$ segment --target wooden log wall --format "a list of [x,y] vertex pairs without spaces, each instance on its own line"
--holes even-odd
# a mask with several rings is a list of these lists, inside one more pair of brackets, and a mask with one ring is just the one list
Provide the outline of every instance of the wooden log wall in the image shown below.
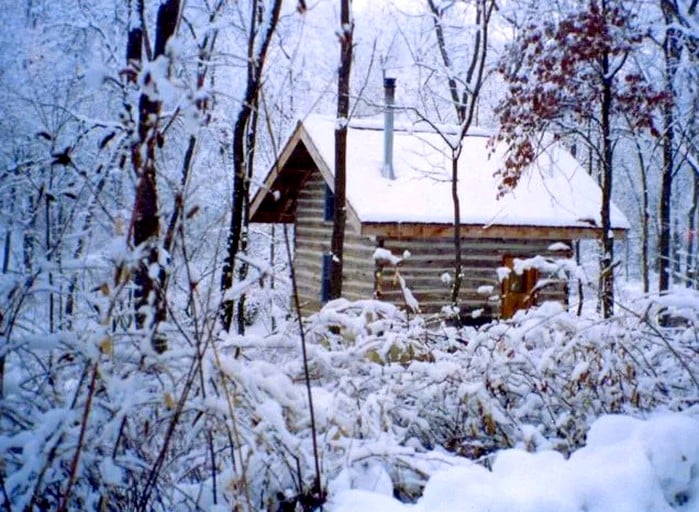
[[[324,221],[325,182],[317,170],[308,176],[299,193],[296,214],[294,263],[303,315],[317,311],[321,308],[322,256],[330,251],[332,221]],[[480,286],[493,286],[493,296],[500,296],[501,285],[497,277],[497,268],[502,267],[505,256],[524,258],[540,255],[546,257],[561,257],[562,253],[549,251],[549,247],[560,240],[492,239],[464,239],[462,243],[462,260],[464,277],[460,294],[460,304],[465,313],[484,308],[484,315],[498,317],[500,312],[499,303],[477,293]],[[384,247],[400,258],[407,249],[411,256],[399,265],[398,269],[417,300],[423,313],[439,312],[443,306],[449,304],[451,286],[442,281],[442,274],[453,276],[453,241],[449,238],[419,239],[386,239],[382,241]],[[345,236],[343,286],[343,296],[350,300],[373,298],[376,284],[380,285],[382,298],[404,307],[403,294],[394,279],[394,267],[383,267],[380,284],[375,282],[375,266],[372,256],[378,241],[360,235],[348,222]],[[556,281],[539,292],[537,301],[554,300],[567,304],[567,282]],[[540,279],[549,278],[544,274],[540,274]]]
[[[561,240],[489,239],[462,239],[462,263],[464,276],[459,296],[462,314],[481,309],[490,316],[500,317],[500,307],[498,302],[478,293],[479,286],[493,286],[493,296],[500,296],[501,284],[498,279],[497,269],[503,266],[505,256],[513,256],[517,258],[527,258],[539,255],[544,257],[561,258],[570,254],[551,251],[548,247]],[[398,269],[419,303],[423,313],[437,312],[450,302],[451,284],[443,282],[442,277],[445,273],[453,278],[454,259],[453,254],[453,241],[449,238],[430,239],[384,239],[384,247],[399,257],[406,249],[411,256],[399,265]],[[554,300],[567,304],[567,281],[554,279],[550,284],[539,291],[538,302]],[[385,267],[383,273],[384,278],[382,298],[399,304],[403,302],[402,294],[397,286],[390,282],[391,268]],[[542,273],[538,278],[546,280],[549,276]],[[570,248],[572,243],[565,241]]]
[[[296,214],[294,263],[303,315],[319,310],[321,306],[322,266],[322,254],[329,254],[332,230],[332,221],[324,221],[325,189],[325,182],[318,171],[313,171],[300,189],[298,200]],[[343,275],[343,296],[349,300],[372,299],[374,287],[373,273],[374,269],[373,259],[374,245],[368,238],[360,236],[348,222],[345,235]]]

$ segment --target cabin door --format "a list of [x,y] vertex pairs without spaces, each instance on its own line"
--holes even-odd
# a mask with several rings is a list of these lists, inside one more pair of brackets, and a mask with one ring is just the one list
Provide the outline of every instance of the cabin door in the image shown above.
[[535,287],[538,280],[538,273],[536,269],[528,269],[519,274],[514,271],[514,257],[510,256],[506,256],[503,260],[503,265],[511,270],[507,278],[502,281],[501,314],[501,318],[511,318],[516,311],[528,308],[536,303],[536,296]]

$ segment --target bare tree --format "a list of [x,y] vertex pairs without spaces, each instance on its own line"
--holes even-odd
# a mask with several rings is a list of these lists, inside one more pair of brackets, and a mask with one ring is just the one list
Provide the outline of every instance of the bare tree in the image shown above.
[[[231,210],[231,218],[228,236],[226,254],[223,265],[220,288],[223,295],[221,306],[221,319],[224,330],[228,331],[232,324],[234,313],[234,300],[226,295],[233,283],[236,258],[241,247],[246,206],[249,196],[249,177],[255,143],[255,129],[257,106],[260,92],[263,82],[263,71],[268,50],[278,23],[282,0],[273,0],[268,4],[261,0],[253,0],[250,5],[250,14],[247,47],[246,82],[242,103],[234,124],[232,145],[233,157],[233,196]],[[237,325],[242,329],[242,317]]]
[[[697,155],[696,148],[690,134],[694,131],[696,98],[696,91],[691,91],[696,82],[696,65],[699,60],[699,31],[696,24],[697,0],[659,0],[659,5],[663,15],[664,31],[662,42],[662,51],[664,60],[663,79],[668,98],[663,110],[662,152],[663,156],[659,209],[659,233],[658,248],[659,292],[668,291],[672,277],[672,202],[673,180],[680,168],[684,158],[680,158],[680,146],[686,146],[684,151],[692,161],[689,161],[690,172]],[[688,94],[693,96],[685,109],[689,114],[685,124],[686,130],[681,129],[683,113],[679,110],[679,102],[682,96]],[[690,69],[689,73],[683,72],[683,68]],[[690,210],[689,217],[693,215]]]
[[[137,325],[150,331],[154,350],[163,351],[166,347],[165,342],[156,335],[158,323],[164,320],[166,312],[163,291],[165,273],[159,262],[158,240],[160,233],[160,223],[157,184],[156,149],[163,145],[163,135],[159,125],[162,102],[158,97],[158,82],[148,69],[143,75],[138,107],[137,130],[131,149],[131,162],[137,179],[131,224],[132,244],[144,252],[143,260],[136,271],[134,279],[136,284],[135,301]],[[158,9],[155,42],[151,62],[165,58],[167,43],[176,33],[180,16],[180,0],[166,0]],[[138,26],[131,29],[128,36],[127,59],[135,83],[137,74],[144,65],[143,49],[145,37],[145,26]],[[159,268],[156,277],[152,271],[154,265]],[[144,22],[139,13],[134,18]]]
[[659,212],[659,233],[658,248],[659,280],[659,292],[668,291],[672,272],[671,251],[671,215],[672,182],[675,171],[674,159],[675,155],[675,89],[674,84],[679,62],[681,50],[678,31],[673,27],[677,11],[671,6],[672,2],[662,1],[661,4],[666,28],[662,47],[664,59],[664,86],[667,93],[667,100],[663,106],[662,156],[663,155]]
[[335,130],[335,142],[334,207],[331,246],[332,262],[331,266],[330,297],[334,299],[340,297],[342,292],[343,250],[346,219],[346,161],[347,133],[349,118],[350,94],[350,78],[351,72],[354,23],[352,15],[351,0],[340,0],[341,4],[339,38],[340,46],[340,64],[338,74],[337,107],[337,118]]
[[649,242],[650,220],[650,195],[648,173],[650,164],[648,163],[639,139],[634,137],[634,142],[636,149],[636,153],[638,164],[638,168],[640,175],[640,197],[637,197],[639,205],[639,212],[641,232],[641,275],[644,293],[647,294],[650,289],[650,255]]
[[496,5],[495,0],[477,0],[473,2],[475,31],[473,32],[468,65],[464,76],[460,77],[454,68],[445,36],[445,15],[450,7],[455,8],[454,3],[444,6],[432,0],[426,0],[432,17],[434,31],[445,72],[451,101],[459,127],[456,137],[446,134],[441,134],[451,149],[451,195],[453,204],[454,222],[453,242],[454,246],[454,277],[451,293],[451,302],[454,307],[458,307],[458,298],[463,278],[462,271],[461,236],[461,207],[458,193],[459,171],[458,163],[463,147],[463,140],[467,135],[473,123],[479,97],[485,78],[485,66],[488,49],[488,30],[493,11]]

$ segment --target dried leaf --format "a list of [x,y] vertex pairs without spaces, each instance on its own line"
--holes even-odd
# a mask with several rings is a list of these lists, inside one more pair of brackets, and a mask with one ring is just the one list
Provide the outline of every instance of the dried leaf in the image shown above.
[[376,350],[371,350],[366,353],[366,358],[371,362],[382,365],[384,364],[384,362],[381,357]]
[[496,426],[495,422],[493,418],[490,414],[486,414],[483,419],[484,424],[486,432],[490,435],[494,435],[496,432]]
[[113,342],[111,336],[105,336],[99,344],[99,348],[101,353],[111,356],[113,355]]

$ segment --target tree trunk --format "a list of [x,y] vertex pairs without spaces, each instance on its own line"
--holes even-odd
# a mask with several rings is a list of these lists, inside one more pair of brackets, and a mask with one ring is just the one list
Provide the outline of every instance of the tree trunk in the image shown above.
[[451,99],[460,128],[460,135],[456,147],[452,147],[451,191],[453,208],[454,228],[454,278],[451,294],[451,304],[458,309],[458,299],[463,279],[462,272],[460,200],[458,194],[458,162],[462,149],[463,138],[467,135],[473,122],[480,92],[484,79],[484,69],[488,46],[488,30],[491,13],[495,7],[495,3],[489,0],[480,0],[476,3],[475,24],[478,28],[474,36],[472,51],[469,64],[465,76],[465,85],[460,95],[457,82],[452,73],[452,64],[446,44],[442,22],[443,7],[438,5],[432,0],[428,0],[428,6],[433,18],[433,25],[443,65],[450,74],[447,78]]
[[242,227],[243,211],[246,183],[245,175],[244,152],[245,129],[249,116],[248,107],[243,106],[234,127],[233,138],[233,166],[234,170],[233,183],[233,195],[231,213],[231,220],[227,243],[227,252],[223,267],[221,286],[221,290],[224,294],[221,315],[224,330],[229,331],[233,319],[234,311],[234,298],[225,296],[226,291],[230,289],[233,283],[235,262],[240,246]]
[[[243,205],[242,226],[240,245],[240,250],[243,254],[247,254],[249,239],[249,205],[250,201],[249,188],[249,184],[253,176],[253,165],[255,152],[257,123],[259,115],[257,98],[255,98],[255,103],[250,120],[250,128],[247,132],[246,141],[246,177],[244,189]],[[246,295],[242,294],[239,299],[237,305],[237,333],[242,336],[245,331],[245,309]],[[247,277],[249,266],[244,260],[239,268],[239,281],[244,281]]]
[[664,126],[663,141],[663,161],[661,181],[661,189],[659,211],[659,237],[658,248],[659,282],[659,293],[669,290],[671,266],[671,195],[673,164],[673,120],[672,105],[664,106],[663,122]]
[[[139,101],[138,140],[132,145],[131,152],[132,163],[137,179],[134,203],[132,214],[133,240],[134,247],[141,247],[144,251],[143,259],[135,274],[136,321],[138,327],[151,331],[153,348],[160,353],[166,349],[165,341],[156,338],[155,333],[158,323],[165,319],[165,305],[162,289],[165,274],[164,269],[160,269],[154,279],[151,267],[159,264],[158,240],[160,233],[160,223],[158,207],[156,156],[156,147],[163,145],[158,125],[161,105],[159,100],[154,100],[146,93],[142,91]],[[166,0],[158,9],[156,25],[156,41],[153,59],[157,59],[165,54],[167,42],[176,32],[180,8],[179,0]],[[129,36],[127,48],[127,61],[131,62],[141,59],[141,53],[143,32],[140,28],[132,30]],[[147,75],[143,79],[146,86],[150,85],[152,78]]]
[[679,218],[675,217],[673,224],[673,229],[671,233],[672,247],[672,263],[671,267],[672,271],[671,275],[671,279],[674,280],[681,276],[681,260],[682,242],[680,232]]
[[663,107],[663,160],[659,212],[659,226],[660,230],[658,248],[659,276],[659,293],[669,290],[671,275],[671,203],[672,183],[674,167],[673,151],[674,147],[674,81],[679,55],[679,49],[676,31],[672,26],[673,20],[672,9],[663,3],[663,7],[666,26],[666,32],[663,44],[663,50],[665,62],[664,78],[666,91],[669,99],[665,103]]
[[640,208],[641,230],[641,274],[644,294],[648,294],[650,289],[649,268],[649,227],[650,215],[648,181],[646,165],[641,146],[637,139],[634,139],[636,147],[639,168],[641,180],[641,203]]
[[602,68],[603,84],[601,106],[602,154],[602,173],[601,236],[603,253],[600,259],[600,268],[599,287],[601,311],[604,318],[612,317],[614,310],[614,276],[613,272],[614,250],[614,242],[610,214],[611,201],[613,185],[613,174],[612,170],[613,156],[611,133],[612,83],[613,78],[608,76],[610,68],[609,55],[605,53],[602,57]]
[[649,232],[650,214],[649,195],[647,175],[645,167],[641,157],[642,198],[641,250],[642,278],[644,294],[648,294],[650,290],[649,267]]
[[687,243],[686,266],[685,272],[686,278],[686,287],[696,288],[697,268],[697,208],[699,201],[699,176],[697,173],[699,169],[693,169],[693,186],[692,203],[687,215]]
[[460,207],[460,201],[458,193],[458,156],[452,153],[452,165],[451,190],[453,206],[454,224],[454,282],[452,287],[451,302],[454,307],[458,308],[458,297],[462,282],[462,265],[461,242],[461,230]]
[[342,293],[343,256],[344,236],[346,217],[346,160],[347,128],[349,113],[350,76],[351,72],[353,33],[353,22],[351,12],[351,0],[341,0],[340,64],[338,80],[337,118],[335,132],[335,159],[334,194],[335,202],[331,243],[332,264],[330,265],[331,271],[330,294],[331,299],[339,298]]
[[[46,261],[50,264],[47,266],[51,269],[53,256],[51,249],[52,240],[51,236],[52,226],[51,203],[53,200],[52,194],[46,194],[44,198],[44,250]],[[54,311],[55,307],[53,290],[54,286],[53,273],[49,270],[47,273],[49,293],[48,294],[48,315],[49,333],[54,332]],[[52,163],[49,173],[48,189],[52,192],[54,185],[53,181],[54,169]]]
[[[248,60],[246,89],[242,105],[234,126],[233,135],[233,194],[231,210],[231,219],[227,241],[226,255],[223,263],[220,289],[223,296],[220,309],[222,326],[225,331],[229,331],[234,315],[234,298],[226,296],[233,283],[235,263],[240,247],[243,225],[245,203],[249,192],[249,181],[247,177],[247,160],[249,156],[246,152],[247,132],[249,124],[262,84],[262,74],[268,48],[277,25],[281,8],[281,0],[275,0],[270,11],[268,23],[261,23],[261,15],[260,0],[256,0],[252,5],[250,30],[248,36]],[[262,34],[258,32],[260,27],[264,28]]]

